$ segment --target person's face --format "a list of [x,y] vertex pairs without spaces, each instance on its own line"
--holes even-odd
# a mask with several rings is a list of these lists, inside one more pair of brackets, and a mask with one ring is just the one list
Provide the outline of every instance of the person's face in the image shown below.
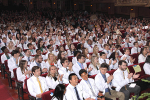
[[65,53],[63,51],[61,54],[62,59],[63,58],[65,57]]
[[84,80],[88,80],[88,74],[84,72],[84,73],[81,74],[81,78]]
[[99,58],[95,57],[94,62],[96,65],[98,63],[98,59]]
[[125,71],[127,68],[127,64],[123,62],[122,61],[122,65],[119,65],[120,69],[123,71]]
[[50,45],[53,45],[53,41],[50,41]]
[[60,51],[64,51],[64,48],[62,47],[61,46]]
[[129,39],[126,39],[126,42],[129,43]]
[[31,56],[29,55],[31,55],[31,51],[29,49],[27,52],[27,55]]
[[43,41],[41,41],[40,43],[41,47],[43,45]]
[[36,69],[35,72],[32,73],[37,77],[39,77],[41,73],[40,68],[38,69]]
[[69,80],[71,84],[71,85],[76,86],[78,83],[78,77],[75,75],[73,75],[71,80]]
[[119,58],[117,57],[119,56],[117,52],[115,54],[115,58]]
[[11,38],[14,40],[17,38],[14,36]]
[[105,49],[108,50],[109,50],[109,46],[105,46]]
[[53,47],[51,47],[53,46],[49,47],[49,51],[53,51]]
[[33,49],[33,45],[30,45],[29,48],[31,51]]
[[28,64],[27,62],[27,60],[24,66],[26,69]]
[[42,56],[39,56],[38,61],[40,64],[43,60]]
[[88,53],[88,49],[86,47],[85,51],[86,55]]
[[106,59],[106,54],[102,54],[101,58],[104,59]]
[[125,54],[128,55],[130,54],[130,50],[126,50]]
[[103,40],[101,39],[99,39],[99,43],[102,44],[103,42]]
[[50,67],[50,72],[51,74],[55,74],[56,72],[56,68],[57,67],[54,66]]
[[98,54],[99,50],[97,46],[95,49]]
[[3,51],[6,53],[10,52],[9,51],[7,48]]
[[54,60],[54,56],[51,54],[50,53],[49,58],[52,62]]
[[138,47],[138,43],[135,43],[135,47]]
[[144,48],[143,53],[143,54],[147,54],[148,52],[147,53],[147,48]]
[[63,64],[63,66],[67,67],[68,65],[68,60],[65,60]]
[[81,61],[80,59],[81,63],[83,63],[85,62],[85,57],[81,57]]
[[71,48],[72,49],[76,48],[75,47],[72,43]]
[[41,51],[39,49],[37,52],[38,55],[41,55]]
[[100,67],[100,71],[102,74],[106,74],[107,70],[107,68]]
[[7,41],[7,39],[3,39],[3,42],[6,43]]
[[21,40],[22,45],[24,42],[24,40]]
[[135,37],[136,42],[138,39],[138,37]]

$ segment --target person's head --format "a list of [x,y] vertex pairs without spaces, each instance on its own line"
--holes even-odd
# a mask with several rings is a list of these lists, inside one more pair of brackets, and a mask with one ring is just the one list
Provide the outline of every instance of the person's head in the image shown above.
[[129,38],[126,37],[125,40],[126,43],[129,43]]
[[127,62],[124,60],[120,60],[118,64],[120,69],[123,71],[125,71],[127,68]]
[[7,38],[5,37],[3,37],[2,40],[5,44],[7,42]]
[[21,38],[20,43],[23,44],[24,44],[24,40],[25,39]]
[[138,36],[135,35],[134,37],[135,41],[138,41]]
[[51,38],[49,41],[50,46],[51,45],[53,45],[53,40]]
[[63,45],[60,45],[59,47],[59,51],[65,51]]
[[79,74],[83,80],[88,80],[88,75],[86,70],[85,69],[81,69],[79,72]]
[[106,55],[105,52],[100,52],[100,56],[102,59],[106,59]]
[[106,74],[107,70],[108,72],[109,66],[107,63],[102,63],[100,68],[99,69],[102,74]]
[[103,42],[102,38],[99,38],[98,42],[100,43],[98,44],[102,44]]
[[69,48],[72,52],[75,48],[74,44],[70,44]]
[[4,46],[0,49],[5,53],[9,53],[9,51],[6,46]]
[[144,48],[141,48],[140,54],[143,54],[145,56],[148,52],[147,51],[147,47],[142,47]]
[[124,54],[129,55],[130,53],[130,52],[129,48],[125,48],[124,50]]
[[41,73],[40,68],[41,67],[35,66],[33,67],[32,68],[32,72],[35,77],[39,77]]
[[35,61],[39,63],[41,63],[43,60],[42,56],[40,55],[35,55]]
[[49,53],[48,56],[48,60],[52,61],[50,62],[55,62],[55,55],[53,53]]
[[27,46],[31,51],[33,49],[33,45],[30,43],[28,43]]
[[61,59],[61,62],[62,66],[66,68],[68,65],[68,59],[64,57],[64,58]]
[[61,84],[58,84],[55,89],[53,97],[56,97],[58,99],[63,100],[63,97],[66,91],[66,89],[65,85]]
[[42,39],[40,38],[38,41],[38,47],[39,49],[44,46],[42,45],[44,44]]
[[104,44],[104,48],[105,50],[109,50],[109,45],[108,44]]
[[120,50],[121,46],[119,45],[117,45],[115,46],[116,50]]
[[51,75],[57,76],[58,73],[57,70],[56,66],[53,65],[49,67],[49,70],[47,76],[53,76]]
[[99,52],[99,49],[97,45],[95,45],[93,49],[93,53],[96,54]]
[[138,42],[134,42],[134,47],[138,48],[136,47],[138,47]]
[[145,63],[150,63],[150,55],[148,55],[146,59]]
[[66,52],[60,51],[58,55],[58,59],[61,59],[65,57],[65,53]]
[[97,66],[98,61],[98,57],[96,56],[92,56],[91,61],[92,64],[96,64]]
[[28,64],[26,60],[22,60],[19,62],[19,66],[21,69],[22,73],[24,73],[24,69],[27,69],[27,64]]
[[20,54],[18,50],[13,50],[11,53],[14,58],[18,58]]
[[85,57],[88,53],[88,48],[84,48],[82,51],[82,52]]
[[114,59],[118,58],[118,56],[119,56],[117,52],[113,52],[110,56],[109,59],[116,60]]
[[41,55],[41,50],[39,49],[37,49],[36,52],[37,55]]
[[48,45],[47,48],[51,53],[53,50],[53,49],[52,45]]
[[78,78],[76,74],[75,73],[71,73],[68,78],[69,78],[69,83],[73,86],[75,87],[78,83]]
[[90,45],[92,45],[92,41],[89,39],[88,38],[87,43]]
[[77,57],[77,61],[80,63],[84,63],[85,61],[85,56],[83,54],[79,54]]
[[31,51],[28,49],[27,49],[24,51],[26,56],[29,57],[31,55]]
[[8,47],[14,47],[14,44],[11,40],[8,44]]

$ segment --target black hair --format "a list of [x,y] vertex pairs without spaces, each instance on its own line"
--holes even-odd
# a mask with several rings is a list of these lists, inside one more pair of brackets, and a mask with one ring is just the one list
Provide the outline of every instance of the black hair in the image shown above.
[[122,63],[126,63],[126,64],[128,63],[124,60],[120,60],[118,63],[118,65],[122,65]]
[[106,53],[104,52],[100,52],[100,56],[101,56]]
[[35,70],[39,69],[41,67],[35,66],[33,67],[32,68],[32,73],[36,71]]
[[82,73],[86,73],[87,75],[87,71],[85,69],[81,69],[79,72],[80,77]]
[[75,58],[77,54],[80,53],[81,55],[81,52],[80,51],[76,51],[74,52],[74,56]]
[[61,84],[58,84],[55,89],[53,97],[55,97],[59,100],[63,100],[63,96],[65,91],[65,87],[66,89],[65,85]]
[[115,60],[115,53],[117,52],[113,52],[113,54],[112,52],[109,58],[110,59]]
[[77,61],[83,57],[86,57],[82,54],[79,54],[77,57]]
[[68,78],[69,80],[69,82],[70,84],[70,80],[72,80],[72,76],[78,76],[74,73],[71,73]]
[[109,65],[106,63],[102,63],[100,68],[105,68],[109,69]]
[[150,63],[150,55],[148,55],[146,59],[145,63]]
[[28,43],[27,46],[29,49],[29,46],[33,45],[30,43]]
[[0,49],[4,52],[7,47],[5,46],[4,46]]
[[47,48],[48,49],[50,49],[48,48],[52,46],[52,45],[48,45]]
[[20,52],[17,50],[13,50],[11,53],[11,54],[13,57],[15,53],[16,54]]
[[64,60],[68,60],[68,59],[64,57],[64,58],[61,59],[61,64],[64,65],[62,64],[66,61]]

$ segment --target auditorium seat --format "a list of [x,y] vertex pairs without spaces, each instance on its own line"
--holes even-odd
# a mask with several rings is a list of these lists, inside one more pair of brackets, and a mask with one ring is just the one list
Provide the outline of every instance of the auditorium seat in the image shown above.
[[76,42],[74,43],[73,43],[76,49],[77,49],[77,44],[81,42]]
[[91,62],[87,62],[89,63],[85,63],[87,64],[87,68],[88,68]]
[[112,74],[117,70],[111,70],[106,72],[110,74],[110,75],[114,75]]
[[72,62],[72,58],[75,56],[68,56],[68,60],[71,62]]
[[55,90],[49,90],[51,91],[44,92],[42,95],[42,100],[51,100],[52,98],[53,97],[49,94],[53,93],[53,95]]
[[46,74],[41,74],[42,77],[46,77],[48,73],[44,73]]
[[89,76],[89,78],[91,78],[95,79],[95,76],[98,74],[93,75]]
[[137,64],[138,64],[138,58],[139,54],[137,53],[133,54],[130,56],[134,58],[133,59],[135,58],[135,61],[132,63]]

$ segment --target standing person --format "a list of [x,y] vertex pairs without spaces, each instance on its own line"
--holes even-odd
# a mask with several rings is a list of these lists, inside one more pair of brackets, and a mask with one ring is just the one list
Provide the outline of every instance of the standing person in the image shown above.
[[112,81],[113,86],[117,87],[116,88],[116,91],[119,91],[124,93],[125,95],[125,100],[129,100],[130,94],[130,93],[134,93],[134,96],[135,94],[138,98],[140,92],[140,88],[137,84],[136,86],[131,88],[130,86],[129,88],[129,83],[134,82],[134,79],[137,79],[139,76],[139,74],[133,73],[135,74],[131,73],[128,73],[127,68],[127,62],[123,60],[120,60],[118,64],[119,66],[119,67],[113,74],[114,77]]
[[32,69],[33,76],[28,79],[27,82],[27,87],[29,92],[31,96],[36,97],[36,100],[42,100],[41,96],[42,96],[43,93],[49,90],[48,85],[47,87],[46,79],[43,77],[39,75],[41,74],[40,67],[36,66],[35,65]]

